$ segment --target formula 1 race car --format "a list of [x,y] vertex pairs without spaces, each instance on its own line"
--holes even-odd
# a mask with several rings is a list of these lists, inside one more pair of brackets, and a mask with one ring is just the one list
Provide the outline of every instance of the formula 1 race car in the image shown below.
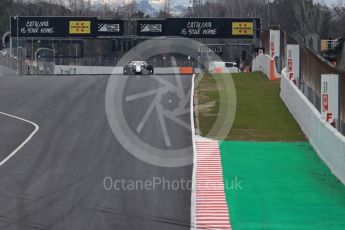
[[152,74],[154,73],[154,69],[152,65],[149,64],[145,61],[133,61],[131,62],[123,68],[123,74],[126,75],[133,75],[140,74],[147,75]]

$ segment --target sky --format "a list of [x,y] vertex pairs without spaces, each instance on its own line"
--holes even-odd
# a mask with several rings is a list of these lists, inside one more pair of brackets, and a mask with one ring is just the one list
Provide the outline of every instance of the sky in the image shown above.
[[344,4],[345,2],[344,0],[324,0],[325,3],[330,5],[335,4],[341,3]]

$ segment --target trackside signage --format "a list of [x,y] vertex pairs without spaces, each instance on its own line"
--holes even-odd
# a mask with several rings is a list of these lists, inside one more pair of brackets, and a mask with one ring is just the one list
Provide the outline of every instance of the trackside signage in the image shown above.
[[69,21],[69,34],[90,34],[91,32],[91,21]]
[[244,19],[236,18],[229,18],[227,24],[229,23],[231,28],[231,32],[229,36],[228,35],[229,38],[250,39],[258,38],[260,37],[261,29],[261,19],[257,18],[248,18]]
[[233,22],[232,25],[232,35],[238,35],[236,36],[244,35],[248,35],[253,36],[254,34],[254,23],[252,22]]
[[[141,19],[133,21],[136,25],[136,35],[152,37],[157,36],[166,36],[195,38],[225,38],[248,39],[255,39],[260,37],[261,25],[261,18],[167,18],[165,19]],[[38,17],[34,16],[30,17],[23,17],[11,17],[11,37],[26,38],[68,38],[72,37],[83,38],[88,38],[121,36],[125,35],[124,20],[118,19],[97,19],[97,17]],[[133,33],[132,31],[127,33]]]
[[193,38],[208,38],[213,37],[217,38],[225,36],[230,33],[230,24],[228,29],[225,24],[223,19],[199,18],[167,18],[168,26],[168,35],[173,36],[179,36]]
[[167,18],[167,36],[178,36],[192,38],[237,38],[252,39],[260,36],[261,20],[257,18],[246,18],[242,19],[228,18]]
[[165,36],[166,34],[166,21],[164,20],[138,20],[137,23],[137,35],[140,36]]
[[330,123],[333,123],[335,119],[338,119],[338,115],[339,109],[338,110],[339,102],[339,77],[338,75],[330,74],[326,74],[321,76],[321,118],[325,120]]
[[17,37],[17,31],[18,33],[18,37],[23,38],[35,37],[38,38],[55,37],[59,38],[74,37],[95,37],[97,28],[97,17],[11,17],[11,37]]
[[298,79],[300,74],[300,52],[299,45],[295,45],[289,44],[287,46],[287,56],[286,61],[287,61],[286,65],[287,67],[287,71],[289,79],[293,81]]
[[124,33],[124,21],[122,20],[103,19],[102,19],[98,19],[100,20],[97,20],[97,36],[100,37],[118,36],[122,36]]
[[276,57],[280,57],[280,31],[278,30],[270,30],[270,55],[273,60]]

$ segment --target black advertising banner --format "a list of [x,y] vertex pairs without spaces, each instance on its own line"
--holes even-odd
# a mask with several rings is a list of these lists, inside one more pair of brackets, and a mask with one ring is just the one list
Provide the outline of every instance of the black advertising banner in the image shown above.
[[42,38],[50,37],[55,38],[63,38],[76,37],[80,38],[89,37],[97,37],[97,17],[11,17],[11,37],[17,37],[17,30],[18,32],[18,37],[23,38],[33,37]]
[[97,36],[101,37],[114,36],[122,36],[124,33],[124,21],[122,20],[104,19],[99,19],[97,22]]
[[[247,39],[260,38],[261,20],[258,18],[168,18],[163,20],[149,19],[137,20],[137,36],[179,36],[193,38],[240,38]],[[87,38],[124,36],[124,20],[110,19],[98,19],[95,17],[11,17],[11,37],[17,37],[17,30],[19,38]]]
[[227,25],[224,19],[210,18],[167,18],[167,36],[179,36],[193,38],[222,38],[229,33],[229,29],[227,29]]
[[165,36],[166,34],[166,20],[137,20],[137,35],[140,36]]
[[255,37],[256,34],[257,39],[260,34],[261,21],[257,18],[233,19],[235,18],[168,18],[166,26],[167,30],[166,35],[169,36],[179,36],[193,38],[242,38],[251,39]]

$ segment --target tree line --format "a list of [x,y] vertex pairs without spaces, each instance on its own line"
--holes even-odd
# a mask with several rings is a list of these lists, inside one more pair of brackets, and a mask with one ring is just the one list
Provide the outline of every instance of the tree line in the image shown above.
[[274,25],[279,25],[281,29],[293,35],[301,36],[312,33],[317,34],[324,39],[332,38],[334,39],[343,36],[345,33],[345,29],[344,25],[345,21],[345,10],[344,6],[338,5],[326,5],[323,1],[303,0],[208,0],[203,4],[195,7],[193,11],[188,14],[191,16],[210,17],[214,16],[225,17],[259,17],[263,19],[263,24],[264,28]]

